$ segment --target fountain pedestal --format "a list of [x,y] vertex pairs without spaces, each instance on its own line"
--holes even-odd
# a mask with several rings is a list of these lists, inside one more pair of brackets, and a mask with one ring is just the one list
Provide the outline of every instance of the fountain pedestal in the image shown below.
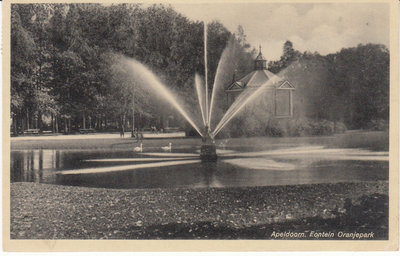
[[215,161],[217,160],[216,147],[214,142],[209,133],[208,128],[206,125],[205,129],[205,133],[206,135],[202,137],[202,141],[203,143],[201,147],[200,153],[200,157],[202,160],[203,161],[212,162],[210,161]]
[[202,160],[203,161],[215,161],[217,160],[216,147],[214,144],[203,144],[201,147],[200,157]]

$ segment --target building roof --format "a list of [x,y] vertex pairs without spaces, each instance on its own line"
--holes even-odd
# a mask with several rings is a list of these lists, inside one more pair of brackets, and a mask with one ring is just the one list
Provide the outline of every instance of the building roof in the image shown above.
[[233,82],[226,90],[228,92],[241,91],[246,88],[257,88],[265,84],[269,81],[269,82],[266,86],[271,88],[282,89],[295,89],[289,82],[284,80],[278,76],[267,70],[266,65],[265,66],[266,61],[263,57],[261,51],[261,45],[259,48],[259,53],[255,60],[255,70],[254,70],[239,80]]
[[256,61],[261,61],[259,60],[265,61],[265,60],[262,55],[261,50],[255,60]]
[[[278,82],[283,80],[276,75],[269,71],[265,69],[261,70],[255,70],[250,73],[239,80],[238,80],[234,82],[229,86],[228,85],[227,91],[243,90],[245,87],[250,88],[256,88],[261,86],[271,79],[276,80],[273,82],[266,86],[276,88]],[[279,85],[281,84],[280,82]]]
[[261,44],[259,47],[259,53],[255,60],[255,61],[264,60],[265,62],[265,60],[262,55],[261,48]]

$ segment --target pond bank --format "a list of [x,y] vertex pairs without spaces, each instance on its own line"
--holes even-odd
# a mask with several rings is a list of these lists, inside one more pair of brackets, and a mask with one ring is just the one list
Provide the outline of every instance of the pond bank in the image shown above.
[[[388,151],[389,140],[389,136],[388,132],[366,131],[349,131],[344,134],[337,134],[333,136],[294,137],[261,137],[237,138],[217,139],[216,144],[218,148],[251,148],[252,151],[265,149],[266,147],[273,148],[278,146],[309,145],[325,145],[329,147],[344,148],[362,148],[377,151]],[[133,145],[138,145],[135,139],[129,137],[121,138],[114,134],[107,137],[96,138],[95,135],[70,135],[58,138],[50,136],[46,139],[11,138],[11,150],[27,150],[38,149],[71,150],[124,150],[131,149]],[[172,149],[190,147],[199,147],[202,139],[190,137],[182,138],[145,138],[143,142],[144,146],[154,147],[157,146],[164,146],[171,142],[174,148]],[[85,140],[85,136],[92,138]]]
[[106,189],[65,186],[31,183],[11,183],[11,239],[18,239],[283,239],[292,239],[288,237],[277,237],[272,234],[288,232],[304,233],[306,237],[296,237],[300,239],[318,239],[310,236],[316,232],[333,232],[335,236],[321,239],[345,239],[336,235],[340,232],[373,232],[374,236],[367,239],[387,239],[388,183],[384,181],[370,182],[282,186],[230,188],[178,189]]

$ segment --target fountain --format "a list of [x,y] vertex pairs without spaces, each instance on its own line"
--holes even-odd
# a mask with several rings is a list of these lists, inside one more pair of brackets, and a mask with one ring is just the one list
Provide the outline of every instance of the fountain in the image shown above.
[[[209,105],[207,78],[204,82],[199,75],[195,73],[195,87],[200,107],[200,115],[194,115],[187,110],[175,93],[171,92],[145,65],[131,58],[121,58],[124,69],[128,67],[127,75],[135,77],[135,83],[144,85],[154,96],[158,94],[182,115],[202,137],[200,151],[192,146],[190,140],[181,140],[180,152],[160,152],[159,146],[155,147],[150,143],[132,151],[132,143],[123,143],[114,148],[114,143],[110,150],[90,151],[61,151],[49,150],[12,152],[12,181],[36,181],[66,185],[119,188],[212,187],[262,186],[277,185],[289,185],[368,180],[387,180],[389,153],[349,148],[334,148],[336,142],[330,138],[307,138],[308,142],[296,139],[259,141],[252,139],[235,140],[227,148],[227,140],[218,141],[218,151],[214,140],[218,133],[248,104],[252,102],[272,85],[279,82],[284,73],[279,73],[257,87],[246,87],[226,111],[216,118],[216,91],[223,88],[223,77],[226,73],[231,53],[229,45],[224,51],[219,62]],[[359,141],[366,135],[362,134],[353,141]],[[326,164],[318,164],[322,161],[329,161],[328,170]],[[340,136],[340,144],[347,140]],[[347,138],[358,136],[351,133]],[[250,147],[257,150],[245,151]],[[205,65],[207,65],[207,57],[205,53]],[[207,41],[205,36],[205,46]]]
[[[178,97],[154,75],[151,70],[141,63],[131,58],[122,57],[121,67],[127,68],[126,76],[133,76],[138,84],[144,82],[145,88],[150,90],[153,96],[158,94],[189,122],[202,138],[200,149],[192,146],[192,140],[177,140],[175,152],[160,152],[160,144],[147,142],[137,150],[133,150],[132,142],[113,144],[106,148],[86,150],[81,144],[77,145],[78,149],[69,150],[11,150],[11,182],[27,181],[66,185],[108,188],[180,188],[241,187],[308,184],[342,182],[375,181],[379,180],[388,181],[389,152],[378,152],[362,149],[354,149],[352,143],[357,143],[365,138],[365,134],[350,134],[339,138],[339,144],[347,143],[344,148],[335,148],[338,141],[330,138],[309,137],[305,140],[296,138],[266,140],[262,138],[233,140],[214,140],[221,130],[250,103],[284,75],[279,73],[260,86],[244,89],[227,110],[223,113],[216,109],[220,95],[216,92],[222,92],[224,83],[231,69],[229,56],[234,56],[229,45],[222,54],[217,68],[212,91],[208,90],[207,77],[204,82],[199,75],[195,74],[195,87],[200,107],[198,115],[190,112],[193,108],[185,108]],[[207,39],[205,35],[205,66],[207,66]],[[211,100],[209,104],[208,92],[211,92]],[[156,102],[155,98],[147,99]]]
[[[202,144],[200,154],[200,158],[204,161],[216,161],[217,159],[216,149],[215,142],[211,135],[210,126],[209,128],[210,123],[210,119],[211,113],[208,112],[210,108],[208,104],[208,76],[207,53],[207,26],[204,21],[204,54],[205,76],[205,99],[206,111],[204,123],[205,123],[204,130],[202,137]],[[201,96],[198,97],[201,98]]]
[[159,80],[149,69],[139,62],[133,59],[125,58],[127,64],[132,67],[130,75],[133,75],[136,80],[140,80],[146,84],[147,88],[151,88],[154,93],[159,93],[161,97],[169,102],[188,122],[198,133],[202,138],[202,144],[200,150],[200,158],[204,161],[217,161],[216,147],[214,138],[221,130],[224,127],[243,109],[246,104],[250,102],[256,97],[262,93],[262,91],[273,83],[278,82],[280,78],[277,74],[256,89],[246,90],[242,92],[229,108],[213,130],[211,128],[211,120],[215,103],[216,89],[221,87],[221,82],[219,78],[223,71],[220,65],[226,61],[226,56],[230,52],[224,51],[218,64],[210,103],[209,100],[209,93],[207,73],[208,73],[207,62],[207,26],[204,22],[204,59],[205,75],[204,84],[199,75],[195,73],[195,86],[201,114],[202,125],[198,125],[179,102],[175,94],[169,91],[167,87],[159,81]]

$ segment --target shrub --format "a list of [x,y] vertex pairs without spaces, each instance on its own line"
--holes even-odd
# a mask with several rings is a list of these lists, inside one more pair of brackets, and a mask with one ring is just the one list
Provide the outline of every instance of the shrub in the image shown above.
[[343,133],[347,131],[347,128],[345,124],[341,122],[335,122],[334,127],[334,132],[337,133]]
[[282,127],[281,127],[277,121],[272,119],[273,120],[270,120],[264,130],[264,134],[267,136],[276,137],[281,137],[284,135],[284,131]]
[[309,120],[305,119],[292,119],[294,120],[290,120],[287,125],[287,135],[292,136],[306,136],[311,134],[311,128]]
[[229,131],[229,137],[241,137],[245,136],[246,133],[245,132],[244,127],[242,123],[241,119],[237,119],[231,121],[228,127],[224,127]]
[[376,131],[387,131],[389,127],[388,121],[383,119],[375,119],[373,120],[372,120],[368,123],[367,128]]
[[217,138],[228,137],[242,137],[265,136],[275,137],[294,136],[321,136],[332,135],[335,133],[344,133],[347,129],[343,123],[339,122],[334,123],[334,122],[326,120],[320,120],[318,121],[304,118],[288,119],[276,119],[272,118],[267,121],[258,120],[254,118],[245,118],[243,119],[237,119],[231,122],[226,129],[225,135],[221,135]]
[[334,132],[334,123],[330,121],[324,120],[320,120],[322,121],[315,121],[311,122],[311,135],[332,135]]

